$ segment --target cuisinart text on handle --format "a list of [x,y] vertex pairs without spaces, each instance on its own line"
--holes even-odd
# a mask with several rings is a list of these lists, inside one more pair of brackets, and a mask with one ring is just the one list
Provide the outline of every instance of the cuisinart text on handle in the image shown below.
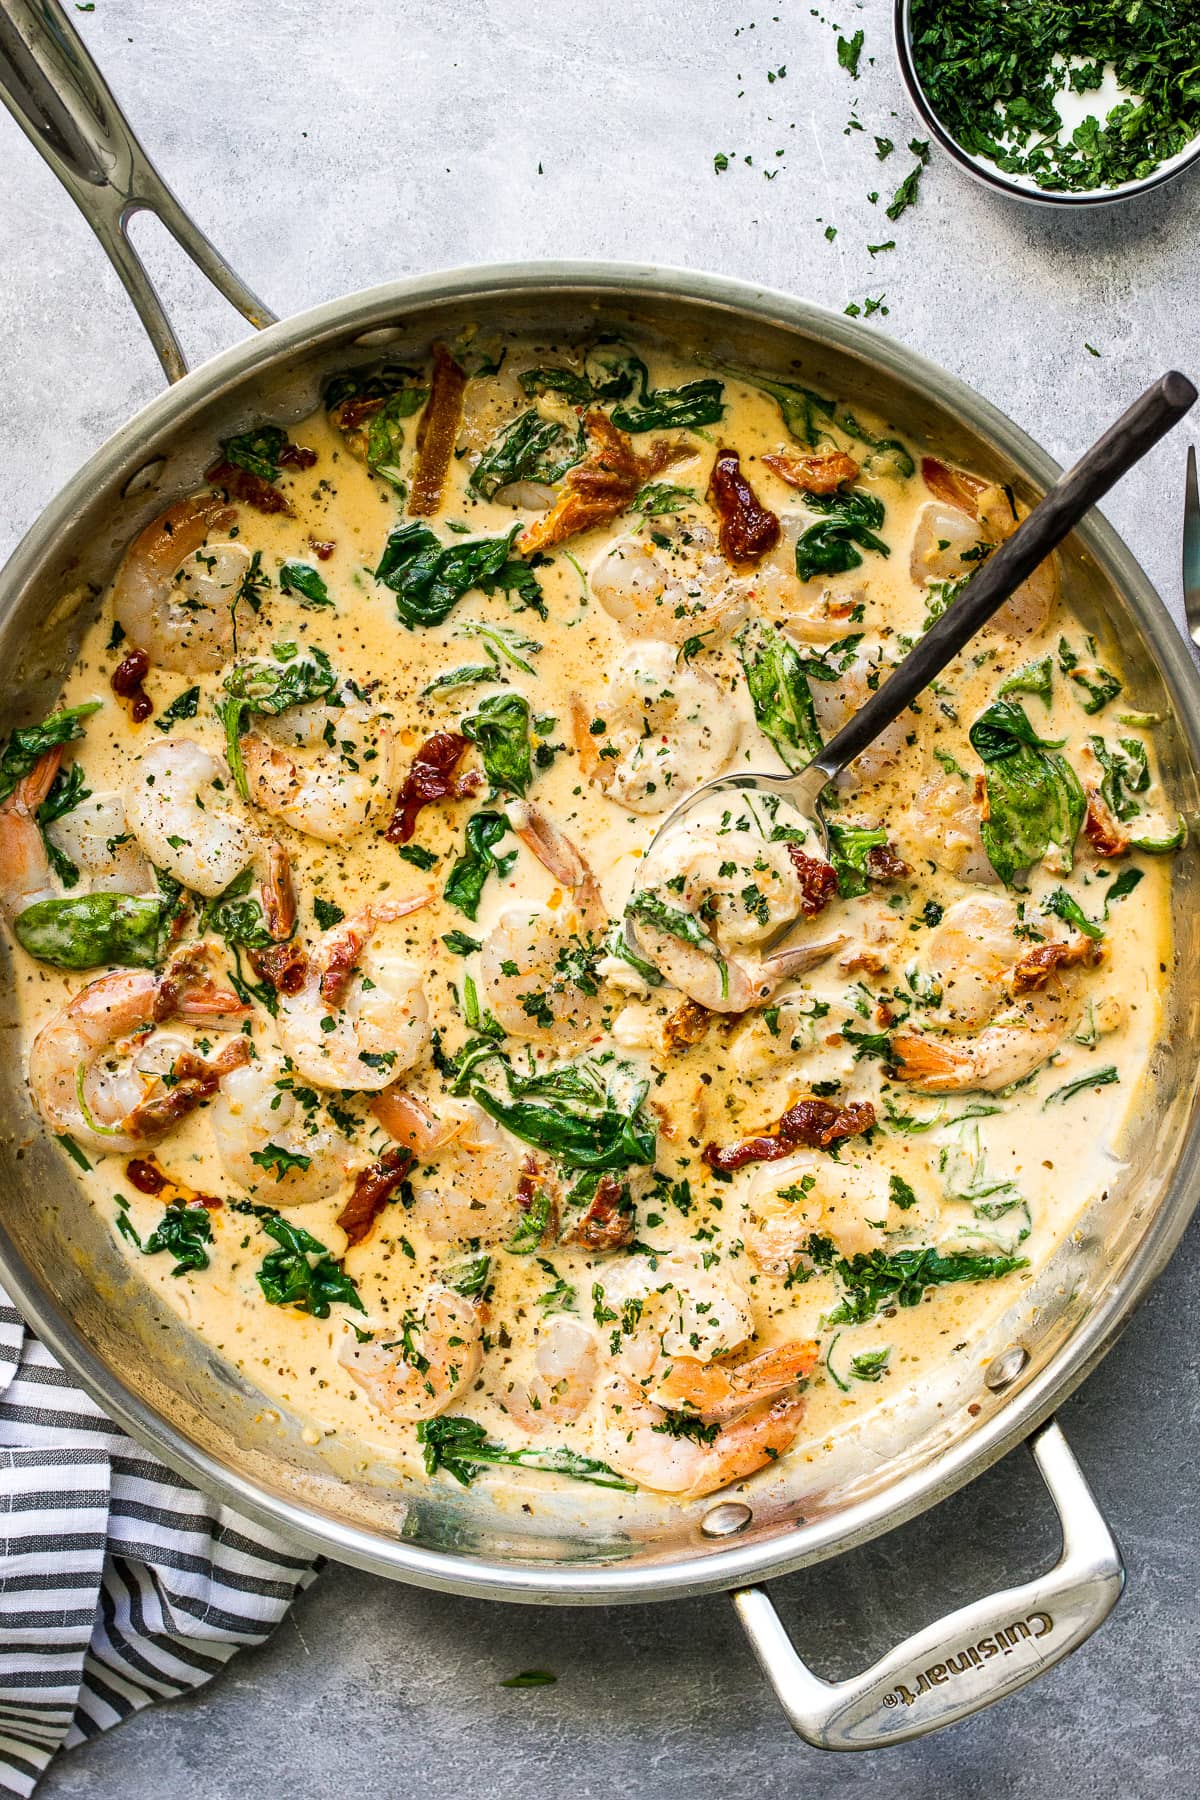
[[901,1705],[910,1706],[924,1693],[976,1668],[997,1655],[1009,1656],[1024,1639],[1041,1639],[1055,1629],[1052,1616],[1042,1611],[1014,1622],[918,1674],[915,1689],[901,1683],[884,1695],[882,1705],[889,1709]]

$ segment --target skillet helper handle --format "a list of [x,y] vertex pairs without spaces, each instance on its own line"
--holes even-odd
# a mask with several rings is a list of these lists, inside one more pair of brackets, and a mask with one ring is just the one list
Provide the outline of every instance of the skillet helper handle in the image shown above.
[[935,1732],[1010,1695],[1067,1656],[1090,1636],[1111,1612],[1123,1589],[1124,1571],[1118,1546],[1056,1421],[1051,1418],[1027,1442],[1059,1515],[1063,1550],[1052,1570],[1026,1583],[970,1603],[911,1637],[862,1674],[834,1685],[817,1678],[799,1658],[766,1591],[756,1586],[731,1595],[753,1648],[795,1731],[813,1747],[832,1750],[874,1750]]
[[274,323],[274,317],[196,227],[146,155],[76,31],[57,0],[0,0],[0,97],[84,214],[117,272],[140,317],[169,381],[175,382],[188,372],[183,352],[155,288],[128,235],[128,222],[138,211],[152,211],[216,289],[256,328]]
[[1000,607],[1124,475],[1190,410],[1198,390],[1185,375],[1171,370],[1145,391],[1072,468],[1063,474],[1012,535],[987,560],[893,674],[826,745],[814,763],[831,779],[859,755],[919,696]]

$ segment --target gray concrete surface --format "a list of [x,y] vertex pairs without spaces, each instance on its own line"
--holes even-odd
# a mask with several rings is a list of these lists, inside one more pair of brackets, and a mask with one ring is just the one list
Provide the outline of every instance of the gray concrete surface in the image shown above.
[[[935,156],[918,206],[893,226],[882,216],[914,129],[892,65],[888,0],[841,1],[832,17],[867,34],[859,81],[838,68],[830,23],[789,1],[522,7],[513,0],[176,0],[97,0],[94,12],[72,14],[169,180],[241,272],[281,312],[393,275],[490,259],[568,255],[624,257],[711,268],[770,283],[835,307],[885,293],[888,311],[871,322],[971,381],[1061,457],[1086,443],[1150,377],[1174,362],[1196,374],[1200,182],[1191,179],[1135,209],[1063,220],[985,195]],[[197,1699],[151,1712],[56,1766],[41,1791],[52,1800],[237,1800],[254,1794],[488,1800],[495,1796],[888,1795],[888,1799],[1191,1795],[1200,1791],[1194,1700],[1200,1629],[1196,1599],[1198,1231],[1194,1229],[1122,1342],[1064,1414],[1067,1429],[1128,1553],[1130,1589],[1115,1618],[1082,1653],[1017,1699],[935,1740],[856,1760],[824,1759],[790,1738],[723,1601],[575,1613],[492,1607],[397,1588],[331,1568],[265,1650],[241,1657]],[[0,116],[0,467],[0,548],[7,549],[80,460],[159,385],[157,367],[118,286],[80,220],[8,118]],[[819,1668],[845,1671],[946,1606],[1050,1557],[1047,1505],[1022,1454],[932,1515],[844,1561],[776,1584],[780,1605]],[[1177,436],[1114,496],[1109,512],[1176,612],[1184,443]],[[142,234],[185,340],[198,359],[242,329],[148,229]],[[530,1666],[556,1672],[557,1686],[513,1692],[499,1683]],[[874,133],[898,144],[887,164],[875,161]]]

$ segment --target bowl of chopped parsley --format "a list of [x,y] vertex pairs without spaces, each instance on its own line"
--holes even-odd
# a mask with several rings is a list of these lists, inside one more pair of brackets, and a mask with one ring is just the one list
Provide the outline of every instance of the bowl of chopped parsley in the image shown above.
[[900,70],[913,104],[937,142],[972,176],[1015,197],[1048,205],[1087,206],[1125,200],[1160,186],[1200,160],[1200,3],[1196,0],[896,0],[895,17]]

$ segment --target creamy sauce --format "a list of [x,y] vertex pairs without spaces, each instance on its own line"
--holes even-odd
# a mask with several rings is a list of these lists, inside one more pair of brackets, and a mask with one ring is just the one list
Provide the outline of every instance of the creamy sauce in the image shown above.
[[[355,1175],[392,1146],[363,1095],[320,1084],[323,1002],[308,1033],[317,1074],[282,1063],[281,1028],[258,999],[242,1028],[294,1111],[290,1136],[240,1123],[241,1182],[217,1154],[213,1099],[144,1151],[181,1190],[215,1196],[207,1267],[173,1275],[174,1258],[118,1239],[142,1276],[232,1368],[352,1466],[421,1476],[415,1422],[391,1415],[344,1355],[362,1331],[387,1360],[419,1346],[431,1292],[478,1252],[490,1256],[481,1365],[439,1401],[507,1447],[563,1448],[626,1469],[622,1422],[603,1413],[612,1368],[689,1355],[733,1366],[776,1345],[818,1344],[786,1466],[819,1486],[838,1443],[853,1434],[850,1474],[900,1447],[903,1419],[950,1364],[961,1364],[1120,1170],[1120,1141],[1158,1033],[1169,947],[1166,855],[1101,855],[1081,830],[1070,861],[1054,848],[1006,891],[979,848],[981,760],[967,733],[1013,674],[1049,658],[1049,703],[1026,687],[1007,696],[1089,784],[1089,736],[1144,745],[1149,763],[1129,833],[1163,835],[1150,726],[1130,723],[1139,697],[1126,691],[1089,716],[1089,691],[1059,656],[1063,640],[1085,674],[1121,670],[1111,646],[1090,647],[1050,582],[990,628],[843,785],[836,820],[882,829],[900,864],[798,926],[801,941],[837,940],[833,952],[741,1013],[718,1012],[691,1045],[664,1031],[685,997],[603,951],[588,909],[509,828],[472,920],[442,896],[472,816],[512,798],[481,788],[424,806],[415,819],[416,864],[383,836],[403,774],[432,733],[453,732],[492,695],[528,700],[534,751],[528,795],[591,866],[612,921],[648,882],[640,861],[667,805],[712,773],[784,767],[756,719],[737,634],[762,619],[825,669],[808,682],[825,736],[919,634],[942,589],[913,576],[914,539],[950,579],[990,529],[960,510],[964,543],[947,547],[927,481],[821,417],[820,430],[864,465],[854,486],[882,502],[885,555],[866,547],[852,570],[797,578],[794,541],[826,517],[760,459],[799,451],[769,394],[727,377],[720,424],[636,434],[640,457],[662,442],[684,448],[651,482],[688,489],[656,517],[627,512],[550,548],[534,568],[546,617],[503,592],[466,591],[440,624],[408,629],[376,570],[413,478],[415,415],[382,478],[324,412],[290,430],[316,461],[276,476],[292,510],[269,517],[243,501],[210,539],[256,552],[260,579],[237,607],[237,659],[292,660],[318,648],[372,716],[350,752],[267,737],[268,746],[358,781],[372,820],[333,844],[236,800],[226,771],[221,802],[286,848],[299,901],[298,939],[313,947],[329,914],[424,895],[427,906],[379,927],[366,954],[409,969],[429,1015],[399,1048],[397,1084],[440,1118],[471,1113],[444,1071],[469,1041],[467,978],[481,1008],[519,1026],[500,1046],[518,1069],[587,1054],[626,1063],[657,1139],[653,1168],[626,1168],[632,1243],[601,1252],[545,1237],[519,1250],[529,1146],[475,1112],[463,1138],[423,1157],[356,1247],[337,1223]],[[148,750],[185,739],[224,762],[227,736],[217,713],[233,659],[146,674],[152,717],[136,727],[108,683],[120,657],[108,598],[63,689],[63,705],[103,702],[69,752],[94,794],[127,793]],[[502,536],[542,518],[555,490],[479,496],[468,484],[480,454],[531,403],[573,438],[578,414],[552,394],[530,402],[515,377],[535,365],[581,365],[570,350],[513,344],[500,374],[472,378],[434,533],[447,546]],[[354,1279],[363,1311],[335,1302],[327,1319],[267,1300],[257,1277],[276,1243],[245,1199],[308,1231]],[[702,1152],[770,1132],[790,1106],[815,1097],[874,1108],[873,1130],[716,1177]],[[716,548],[718,517],[705,497],[717,445],[734,445],[756,496],[785,523],[780,547],[736,572]],[[979,1280],[936,1281],[855,1309],[842,1260],[928,1249],[1019,1265]],[[788,847],[743,830],[744,808],[726,830],[763,878],[739,870],[715,930],[725,958],[753,964],[758,894],[792,879]],[[89,1155],[96,1208],[148,1241],[164,1206],[127,1179],[128,1155]],[[1045,943],[1087,948],[1074,924],[1041,904],[1064,888],[1104,934],[1096,967],[1079,958],[1014,996],[1010,971]],[[939,1095],[889,1072],[903,1036],[971,1058],[979,1076]],[[16,951],[28,1040],[87,982]],[[340,1140],[317,1198],[289,1206],[274,1142],[301,1154],[315,1131]],[[542,906],[541,932],[561,932],[541,981],[504,936],[514,906]],[[583,1369],[579,1407],[534,1366],[565,1318]],[[1004,917],[1007,946],[978,986],[965,977],[985,920]],[[537,1180],[569,1227],[571,1175],[537,1148]],[[279,581],[288,560],[316,570],[333,604],[313,607]],[[240,1020],[167,1027],[213,1055]],[[711,374],[646,352],[653,390]],[[647,1440],[650,1456],[710,1447],[686,1428]],[[553,960],[571,942],[587,950],[577,984]],[[473,684],[427,690],[438,677],[471,664],[485,673]],[[155,725],[190,686],[199,688],[193,717]],[[1106,908],[1114,876],[1135,867],[1143,879]],[[628,574],[654,566],[673,582],[665,596]],[[446,936],[493,948],[453,954]],[[457,773],[482,766],[472,745]],[[497,1063],[478,1070],[503,1092]],[[872,438],[891,429],[859,413]]]

